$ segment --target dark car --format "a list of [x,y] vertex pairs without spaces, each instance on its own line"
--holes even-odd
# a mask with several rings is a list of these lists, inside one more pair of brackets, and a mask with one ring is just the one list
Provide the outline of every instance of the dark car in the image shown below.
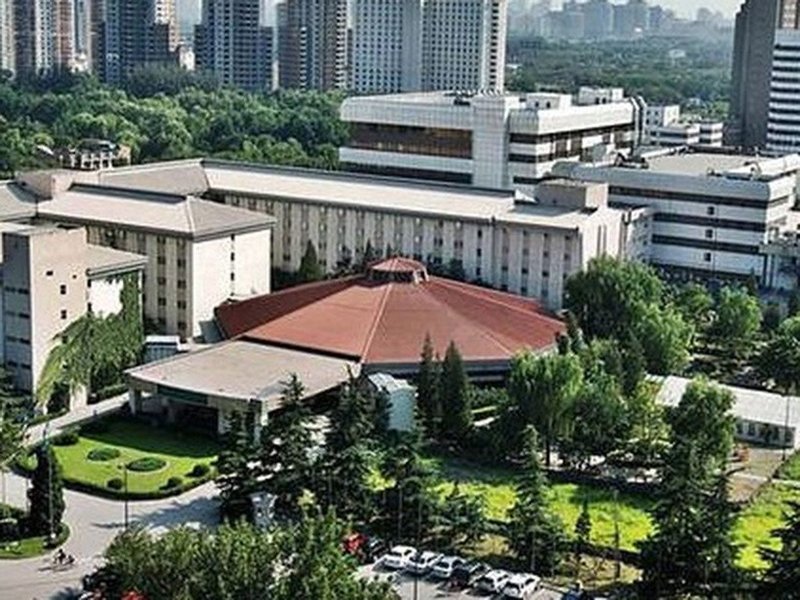
[[455,587],[462,588],[470,587],[479,579],[491,570],[489,566],[484,563],[473,561],[458,566],[454,569],[450,581],[451,585]]
[[569,590],[563,595],[562,600],[593,600],[595,597],[585,590],[573,588]]

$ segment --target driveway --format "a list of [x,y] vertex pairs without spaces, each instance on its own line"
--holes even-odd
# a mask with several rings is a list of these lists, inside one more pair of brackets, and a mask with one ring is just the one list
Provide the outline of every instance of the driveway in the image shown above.
[[[64,490],[66,509],[64,518],[71,530],[70,538],[64,546],[65,551],[77,558],[77,566],[64,570],[53,570],[50,556],[14,561],[0,561],[0,599],[24,600],[66,597],[69,591],[79,589],[82,576],[92,571],[101,561],[102,553],[114,537],[124,526],[124,502],[100,498],[69,490]],[[157,533],[181,525],[198,526],[218,524],[218,491],[214,482],[209,482],[179,496],[161,500],[129,502],[129,524],[139,524]],[[27,503],[26,494],[28,479],[9,473],[5,478],[4,497],[9,504],[25,508]],[[68,425],[93,416],[95,408],[75,414],[71,414],[54,421],[49,428],[49,435]],[[124,402],[121,396],[98,405],[97,413],[111,412],[119,408]],[[45,427],[37,426],[29,432],[29,441],[34,442],[40,440]]]

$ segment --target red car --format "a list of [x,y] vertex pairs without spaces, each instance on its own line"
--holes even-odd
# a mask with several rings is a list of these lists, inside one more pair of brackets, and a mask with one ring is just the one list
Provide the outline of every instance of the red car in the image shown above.
[[363,533],[357,532],[345,537],[342,542],[342,548],[345,553],[354,557],[362,564],[368,564],[373,562],[379,557],[386,552],[386,547],[382,540],[378,538],[369,536]]

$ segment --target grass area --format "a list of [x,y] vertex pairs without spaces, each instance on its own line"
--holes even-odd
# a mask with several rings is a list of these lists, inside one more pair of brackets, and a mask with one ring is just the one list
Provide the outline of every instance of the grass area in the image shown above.
[[[644,497],[621,493],[617,494],[616,503],[614,490],[606,488],[568,483],[556,483],[551,486],[551,508],[562,519],[568,532],[573,532],[584,501],[588,501],[592,524],[592,541],[599,545],[613,546],[614,534],[614,516],[616,511],[620,529],[620,547],[626,550],[635,550],[635,543],[647,537],[652,527],[648,511],[653,502]],[[508,517],[508,512],[516,500],[515,473],[510,470],[484,467],[452,459],[434,459],[442,478],[436,489],[443,495],[451,493],[456,481],[463,492],[483,495],[486,501],[487,516],[492,520],[505,521]]]
[[[102,490],[106,494],[124,496],[124,489],[114,490],[107,485],[110,480],[124,478],[123,466],[142,459],[158,459],[165,462],[164,467],[151,471],[135,471],[128,468],[128,492],[133,497],[159,496],[184,490],[209,478],[191,476],[192,469],[198,464],[210,465],[216,459],[219,448],[218,442],[209,437],[173,429],[159,428],[137,421],[116,418],[106,420],[107,430],[99,432],[81,432],[77,444],[66,446],[52,446],[63,469],[65,482]],[[89,460],[89,454],[107,453],[109,448],[119,450],[119,456],[108,460]],[[164,489],[168,480],[174,477],[182,478],[185,487],[168,491]]]
[[52,552],[66,541],[69,535],[69,529],[66,524],[62,524],[62,528],[57,538],[55,545],[45,545],[46,537],[34,537],[22,539],[18,542],[0,542],[0,560],[30,558],[43,555]]
[[778,478],[783,479],[800,481],[800,451],[798,451],[787,460],[779,469],[777,473]]
[[759,548],[766,546],[775,548],[779,541],[770,534],[784,523],[784,513],[787,508],[790,499],[796,500],[800,494],[797,489],[777,484],[772,484],[763,488],[755,500],[746,508],[742,512],[734,528],[734,540],[741,546],[740,565],[749,569],[762,569],[765,565],[758,553]]

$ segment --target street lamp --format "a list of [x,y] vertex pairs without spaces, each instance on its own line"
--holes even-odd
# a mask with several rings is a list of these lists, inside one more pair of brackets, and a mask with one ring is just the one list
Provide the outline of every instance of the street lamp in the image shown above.
[[127,464],[123,464],[123,471],[124,493],[124,530],[127,532],[129,525],[129,510],[128,487],[128,469]]

